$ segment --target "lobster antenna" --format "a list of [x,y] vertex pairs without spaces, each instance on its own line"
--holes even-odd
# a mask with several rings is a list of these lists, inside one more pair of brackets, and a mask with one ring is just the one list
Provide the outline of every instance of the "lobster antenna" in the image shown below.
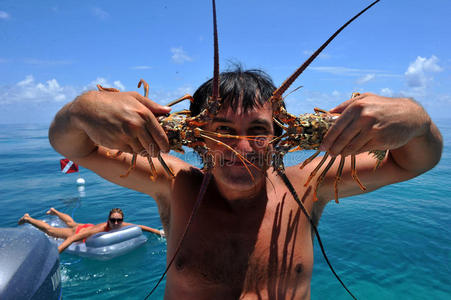
[[219,54],[217,26],[216,15],[216,9],[215,0],[212,1],[213,9],[213,19],[214,41],[214,69],[213,76],[212,97],[212,101],[218,101],[219,99]]
[[[209,183],[212,177],[211,170],[208,170],[204,176],[201,184],[199,193],[195,202],[190,216],[188,222],[176,248],[175,252],[169,262],[164,272],[156,284],[152,289],[146,296],[145,299],[148,299],[153,293],[159,285],[169,270],[181,248],[181,247],[190,228],[193,220],[202,201],[204,197]],[[216,20],[216,11],[215,0],[212,0],[213,8],[213,15],[214,37],[214,67],[213,82],[211,102],[215,102],[219,100],[219,61],[218,40]]]
[[297,193],[290,181],[284,172],[278,171],[278,175],[279,174],[295,200],[310,223],[313,229],[315,234],[322,253],[330,269],[334,275],[343,287],[354,300],[358,300],[347,287],[336,272],[332,266],[327,256],[319,234],[317,227],[297,194]]
[[277,90],[273,92],[273,97],[279,100],[284,93],[289,87],[297,78],[313,61],[323,50],[339,33],[362,14],[378,2],[381,0],[376,0],[348,21],[342,26],[319,48],[284,82]]
[[212,177],[211,171],[208,171],[204,176],[201,185],[201,187],[196,200],[193,207],[192,212],[189,218],[188,222],[176,248],[175,252],[172,257],[167,266],[164,272],[157,283],[144,299],[148,299],[150,295],[154,292],[161,282],[169,270],[179,252],[191,225],[194,217],[195,216],[207,190],[208,185]]

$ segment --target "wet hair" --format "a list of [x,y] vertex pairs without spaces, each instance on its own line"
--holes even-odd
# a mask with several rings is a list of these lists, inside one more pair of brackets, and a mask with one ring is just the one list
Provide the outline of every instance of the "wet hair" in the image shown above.
[[[261,70],[243,70],[239,65],[233,70],[224,72],[220,74],[219,92],[223,103],[221,108],[226,108],[230,107],[235,111],[239,105],[243,108],[244,113],[256,107],[262,107],[269,99],[276,88],[269,75]],[[212,78],[199,87],[193,95],[194,100],[190,107],[191,115],[194,116],[199,114],[202,110],[206,108],[208,99],[212,94]],[[273,124],[275,136],[280,136],[283,130],[274,122]]]
[[111,209],[109,213],[109,215],[108,219],[112,214],[117,213],[121,214],[122,218],[124,218],[124,214],[122,210],[119,208],[115,208]]

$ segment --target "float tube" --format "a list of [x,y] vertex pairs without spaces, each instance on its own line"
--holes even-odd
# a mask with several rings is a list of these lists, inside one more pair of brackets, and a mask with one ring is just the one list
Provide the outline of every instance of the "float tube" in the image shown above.
[[[123,228],[98,233],[86,239],[86,242],[77,242],[73,243],[62,252],[99,260],[108,260],[125,254],[144,244],[148,240],[143,234],[141,228],[137,226],[124,226]],[[63,241],[59,239],[59,244]]]

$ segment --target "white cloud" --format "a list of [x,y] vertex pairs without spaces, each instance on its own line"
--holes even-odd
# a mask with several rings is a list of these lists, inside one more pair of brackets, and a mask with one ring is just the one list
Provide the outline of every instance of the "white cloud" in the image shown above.
[[364,75],[365,76],[359,78],[356,82],[358,83],[356,84],[363,84],[368,82],[374,79],[375,78],[375,74],[368,74]]
[[418,56],[415,61],[410,64],[407,70],[404,75],[407,81],[407,85],[412,88],[425,89],[429,83],[433,81],[433,77],[428,74],[433,73],[439,72],[443,70],[438,64],[438,59],[436,56],[432,55],[429,59],[424,57]]
[[380,93],[382,96],[391,97],[395,94],[394,93],[390,88],[382,88],[380,91]]
[[3,11],[0,10],[0,19],[9,19],[10,17],[10,16],[7,12]]
[[173,47],[170,51],[171,51],[173,55],[171,56],[173,62],[178,63],[180,64],[188,61],[192,61],[192,58],[184,51],[182,47],[178,47],[178,48]]
[[136,66],[130,67],[130,69],[139,70],[150,69],[153,67],[149,66],[141,65],[143,66]]
[[327,73],[335,75],[354,76],[364,76],[368,74],[373,74],[374,76],[381,77],[401,77],[401,75],[394,74],[388,73],[386,71],[374,69],[362,69],[345,67],[337,66],[321,66],[317,67],[310,67],[311,70]]
[[23,87],[21,86],[26,86],[34,82],[34,77],[31,75],[27,75],[25,79],[17,83],[17,86]]
[[54,101],[58,102],[68,100],[74,98],[76,95],[76,90],[70,86],[61,87],[56,79],[50,79],[43,83],[41,82],[36,82],[32,75],[27,75],[25,79],[18,82],[11,86],[0,86],[0,104],[5,104],[19,102],[45,102]]
[[125,86],[119,81],[114,81],[113,84],[109,83],[108,80],[102,77],[99,77],[89,83],[88,85],[84,86],[82,90],[84,91],[91,90],[97,90],[97,86],[98,84],[106,88],[113,87],[123,91],[125,90]]
[[113,82],[113,85],[119,89],[120,90],[124,91],[125,90],[125,86],[119,81],[117,80]]
[[25,102],[32,102],[36,103],[45,102],[57,102],[70,101],[82,93],[88,90],[97,90],[96,84],[100,84],[105,87],[113,87],[123,91],[127,88],[119,81],[115,80],[112,85],[107,79],[100,77],[92,81],[84,87],[62,86],[55,78],[42,82],[37,82],[33,75],[27,75],[25,78],[12,85],[0,85],[0,105],[7,104]]
[[91,9],[93,10],[91,11],[94,16],[100,18],[98,19],[104,20],[110,17],[109,13],[101,9],[101,8],[96,7]]

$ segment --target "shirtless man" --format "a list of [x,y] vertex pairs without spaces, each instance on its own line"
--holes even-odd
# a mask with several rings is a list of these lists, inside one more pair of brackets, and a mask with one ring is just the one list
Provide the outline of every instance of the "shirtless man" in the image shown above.
[[[257,143],[242,139],[221,139],[227,144],[257,165],[261,171],[249,165],[253,178],[231,150],[212,141],[205,140],[214,155],[215,165],[212,171],[213,177],[183,245],[167,275],[165,299],[296,299],[309,299],[313,260],[312,228],[280,177],[274,172],[267,160],[261,159],[271,148],[269,137]],[[63,155],[114,183],[149,195],[156,201],[167,238],[167,259],[172,258],[190,215],[205,173],[192,165],[168,154],[169,148],[167,137],[155,118],[169,112],[170,108],[159,105],[135,92],[123,92],[119,93],[90,91],[81,95],[58,112],[50,128],[49,139],[54,148]],[[324,139],[321,148],[335,155],[357,154],[357,169],[359,177],[369,192],[392,183],[410,179],[432,168],[440,160],[442,145],[441,135],[423,108],[413,100],[402,98],[387,98],[371,94],[364,94],[341,104],[331,111],[342,114]],[[216,118],[204,128],[213,132],[244,136],[248,135],[271,136],[275,131],[271,106],[266,102],[275,88],[270,79],[262,72],[237,70],[221,74],[220,95],[224,103]],[[316,224],[326,204],[334,198],[334,183],[338,160],[332,167],[318,190],[318,201],[313,201],[312,185],[304,187],[305,180],[321,158],[317,158],[302,170],[296,165],[286,168],[286,173]],[[129,169],[131,152],[149,154],[157,168],[158,176],[156,181],[149,180],[149,168],[146,158],[139,156],[136,169],[126,178],[119,177]],[[363,193],[351,178],[348,158],[339,187],[341,198]],[[195,102],[191,106],[192,115],[196,115],[211,94],[211,80],[200,87],[194,95]],[[389,149],[389,153],[374,173],[375,159],[363,152],[375,149]],[[175,173],[175,179],[171,180],[155,157],[160,153]],[[118,149],[127,152],[116,158],[109,149]]]
[[53,227],[43,221],[32,218],[27,212],[19,221],[19,225],[26,223],[28,223],[39,229],[49,235],[58,238],[66,239],[59,245],[58,250],[60,254],[63,251],[73,243],[82,240],[84,240],[89,237],[100,232],[106,232],[114,229],[118,229],[124,226],[134,225],[139,226],[142,230],[150,232],[155,234],[162,235],[162,231],[146,226],[123,222],[124,214],[120,208],[113,208],[110,212],[107,222],[96,224],[98,225],[90,224],[77,223],[68,215],[57,210],[52,207],[46,212],[49,214],[58,216],[69,227],[67,228]]

